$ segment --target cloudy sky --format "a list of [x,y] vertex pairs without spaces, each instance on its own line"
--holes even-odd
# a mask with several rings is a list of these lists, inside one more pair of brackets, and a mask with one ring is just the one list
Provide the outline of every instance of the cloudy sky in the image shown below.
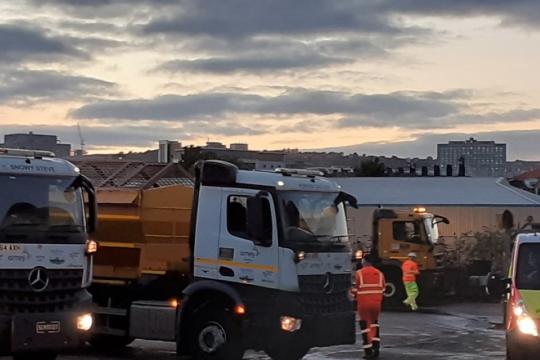
[[187,144],[203,144],[207,141],[246,142],[256,149],[304,148],[334,148],[379,154],[433,155],[436,142],[475,136],[509,143],[509,158],[540,159],[538,140],[540,135],[540,1],[531,0],[185,0],[0,0],[0,134],[25,131],[58,134],[63,142],[78,143],[76,124],[80,122],[89,152],[153,149],[158,139],[179,140]]

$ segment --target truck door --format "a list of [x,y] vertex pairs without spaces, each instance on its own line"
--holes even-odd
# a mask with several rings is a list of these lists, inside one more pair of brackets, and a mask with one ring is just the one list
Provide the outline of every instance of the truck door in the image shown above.
[[221,228],[219,242],[218,265],[218,276],[220,280],[273,288],[278,287],[278,251],[276,217],[274,205],[270,194],[259,195],[263,201],[263,225],[267,240],[264,244],[253,240],[248,233],[247,221],[249,208],[247,199],[257,196],[258,190],[232,188],[230,189],[223,189],[222,194]]

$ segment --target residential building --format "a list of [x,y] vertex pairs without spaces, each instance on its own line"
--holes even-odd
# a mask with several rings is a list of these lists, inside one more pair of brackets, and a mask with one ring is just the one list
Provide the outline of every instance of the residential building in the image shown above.
[[497,176],[504,176],[506,168],[506,144],[496,143],[493,141],[479,141],[473,138],[463,141],[451,141],[446,144],[437,144],[437,161],[444,167],[451,164],[454,169],[458,169],[461,161],[464,161],[466,176],[486,176],[490,177]]

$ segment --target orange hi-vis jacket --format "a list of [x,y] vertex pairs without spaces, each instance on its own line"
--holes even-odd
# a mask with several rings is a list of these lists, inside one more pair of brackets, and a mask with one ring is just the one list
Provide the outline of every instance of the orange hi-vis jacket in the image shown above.
[[407,283],[416,281],[416,276],[419,275],[419,271],[418,266],[415,261],[409,260],[407,260],[403,263],[402,268],[403,278],[403,282]]
[[356,272],[355,276],[356,284],[356,298],[359,303],[365,301],[381,302],[382,300],[384,290],[386,286],[384,276],[382,272],[372,266],[366,266]]

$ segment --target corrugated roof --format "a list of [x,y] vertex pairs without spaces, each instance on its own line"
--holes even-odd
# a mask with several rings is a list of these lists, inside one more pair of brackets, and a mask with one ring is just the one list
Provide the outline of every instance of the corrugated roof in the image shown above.
[[504,178],[460,177],[386,177],[380,178],[358,177],[356,178],[338,178],[332,179],[342,186],[344,191],[356,196],[360,206],[392,205],[397,206],[433,205],[448,206],[540,206],[540,196],[522,190],[511,186]]

